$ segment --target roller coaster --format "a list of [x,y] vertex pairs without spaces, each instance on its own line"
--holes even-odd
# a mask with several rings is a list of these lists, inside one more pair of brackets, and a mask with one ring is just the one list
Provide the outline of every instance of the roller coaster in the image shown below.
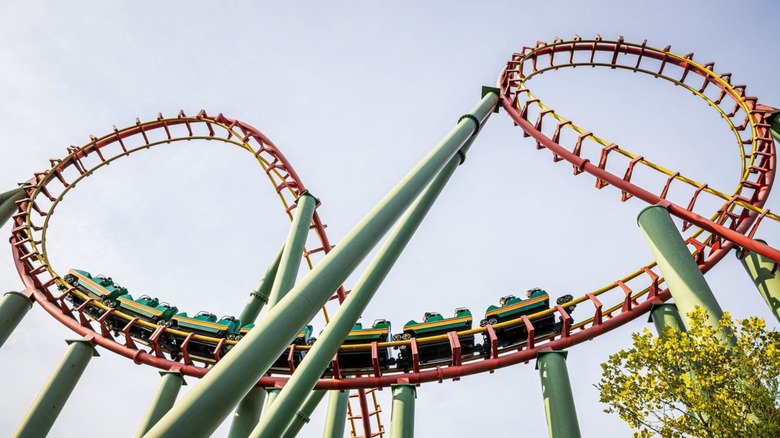
[[[192,318],[174,306],[144,294],[134,300],[127,289],[114,282],[112,278],[101,275],[92,276],[88,271],[70,269],[63,279],[70,287],[61,287],[67,294],[66,299],[73,307],[80,308],[86,317],[101,324],[116,337],[120,335],[120,329],[136,342],[168,354],[174,360],[186,357],[207,364],[214,364],[251,330],[253,323],[243,324],[234,316],[218,317],[209,311],[200,311]],[[512,295],[500,298],[500,306],[489,306],[479,326],[496,326],[500,320],[512,322],[495,331],[497,343],[502,347],[515,347],[527,341],[530,332],[536,340],[561,332],[564,323],[561,317],[557,322],[551,313],[537,318],[536,314],[550,310],[547,291],[535,288],[528,291],[526,301]],[[391,334],[389,321],[382,319],[375,321],[370,328],[363,328],[361,323],[357,323],[344,341],[344,345],[359,345],[424,338],[471,331],[473,319],[471,312],[465,308],[457,308],[452,318],[446,318],[437,312],[425,312],[422,322],[412,320],[403,325],[403,333]],[[385,373],[395,367],[408,371],[412,363],[428,363],[453,360],[450,341],[424,343],[412,354],[405,344],[395,348],[400,351],[397,358],[392,357],[389,347],[366,350],[347,350],[339,353],[329,374],[333,375],[333,369],[365,371],[380,365]],[[311,335],[313,328],[309,325],[304,328],[271,368],[274,372],[291,374],[317,339]],[[491,339],[487,338],[485,344],[475,344],[475,334],[464,334],[457,337],[461,359],[478,353],[489,355],[491,351],[487,346]],[[564,305],[573,299],[570,294],[557,299],[557,305]],[[566,314],[570,315],[575,306],[566,308]],[[168,328],[164,333],[157,330],[161,326]]]
[[[416,184],[404,201],[379,205],[366,219],[386,231],[406,210],[411,212],[450,164],[461,165],[469,147],[493,111],[503,110],[537,149],[547,152],[554,162],[567,163],[574,175],[589,175],[596,189],[614,189],[622,202],[635,198],[651,206],[659,205],[682,222],[680,233],[701,273],[708,271],[733,250],[743,257],[750,252],[780,264],[780,250],[759,240],[759,236],[776,235],[780,217],[764,208],[776,173],[776,152],[773,138],[780,130],[775,110],[747,94],[746,86],[733,83],[731,73],[715,73],[714,64],[694,61],[693,53],[682,55],[646,43],[578,38],[540,42],[514,53],[498,77],[497,87],[483,89],[483,99],[475,109],[461,118],[453,132],[425,160],[439,160],[437,165],[420,165],[393,191],[399,193]],[[256,321],[232,316],[219,318],[206,310],[191,316],[157,298],[157,290],[135,299],[112,279],[72,267],[54,269],[47,254],[47,233],[54,210],[72,188],[116,160],[156,146],[196,140],[231,144],[248,152],[257,161],[282,203],[282,212],[294,221],[309,190],[278,148],[258,130],[241,121],[203,111],[191,117],[182,111],[174,117],[159,116],[91,139],[86,145],[68,147],[67,154],[2,198],[14,204],[10,244],[25,291],[20,292],[88,342],[142,364],[208,381],[222,378],[217,370],[235,368],[273,326],[282,342],[268,347],[274,354],[262,359],[268,365],[260,373],[243,376],[242,394],[252,388],[282,388],[293,383],[315,350],[330,348],[323,341],[351,298],[364,284],[348,290],[341,284],[358,262],[335,268],[350,250],[349,235],[337,248],[329,242],[315,204],[310,218],[304,217],[304,229],[318,244],[295,255],[313,270],[276,301],[258,288],[250,297],[270,305],[267,314]],[[378,320],[368,328],[345,316],[348,327],[324,367],[315,371],[317,380],[308,389],[354,391],[359,407],[348,406],[352,435],[373,436],[385,434],[371,390],[383,387],[441,382],[532,361],[543,351],[564,350],[622,326],[672,297],[657,263],[649,262],[593,291],[559,293],[555,302],[545,290],[530,290],[528,297],[505,296],[489,307],[476,328],[470,309],[456,309],[452,318],[425,311],[423,321],[411,320],[393,334],[389,320]],[[732,133],[740,155],[740,176],[733,189],[725,191],[666,168],[575,123],[537,99],[529,86],[533,77],[575,67],[621,69],[665,80],[701,98],[722,117]],[[310,284],[328,269],[345,271],[332,279],[332,289],[310,301],[326,322],[325,333],[316,337],[306,311],[284,323],[284,310],[314,287]],[[150,431],[152,437],[178,421],[167,416]],[[89,271],[110,271],[110,266],[89,266]],[[365,254],[376,242],[357,252]],[[355,236],[365,231],[356,227]]]

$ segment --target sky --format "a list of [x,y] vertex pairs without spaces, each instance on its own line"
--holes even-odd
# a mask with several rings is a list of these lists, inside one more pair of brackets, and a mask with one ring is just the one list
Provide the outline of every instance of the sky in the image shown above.
[[[261,4],[241,0],[222,5],[201,1],[178,4],[99,2],[72,4],[52,2],[3,3],[0,11],[0,192],[48,168],[48,159],[65,156],[66,148],[136,122],[203,109],[247,122],[266,134],[284,153],[312,193],[323,202],[318,210],[335,244],[478,102],[482,85],[492,86],[511,54],[528,44],[576,35],[641,42],[715,62],[716,72],[729,72],[764,104],[780,106],[772,32],[779,7],[773,2],[555,2],[352,2]],[[590,292],[650,262],[651,256],[635,220],[644,205],[635,199],[622,204],[615,189],[594,190],[592,177],[573,175],[566,163],[553,163],[547,151],[539,152],[503,112],[494,114],[363,316],[363,324],[385,317],[397,328],[431,310],[447,314],[464,305],[478,316],[501,296],[539,286],[555,296]],[[130,290],[159,296],[185,310],[237,315],[286,235],[289,222],[259,166],[244,150],[220,144],[194,142],[163,146],[116,162],[71,190],[51,221],[47,246],[52,264],[61,273],[72,267],[110,275]],[[727,192],[735,187],[739,161],[734,142],[717,113],[679,87],[626,72],[580,69],[544,74],[530,84],[535,94],[557,111],[615,142]],[[417,436],[544,436],[547,430],[538,375],[533,362],[451,382],[425,384],[418,388],[415,423]],[[135,433],[159,381],[158,373],[102,350],[88,368],[51,431],[56,437],[127,436]],[[36,305],[1,349],[0,435],[11,435],[74,335]],[[630,343],[630,334],[651,326],[643,315],[624,327],[569,350],[568,365],[582,436],[624,437],[630,430],[598,402],[599,363]],[[706,275],[721,307],[738,317],[773,318],[732,254]],[[22,287],[8,251],[0,251],[0,280],[7,291]],[[321,436],[325,403],[299,436]],[[390,424],[390,390],[379,391],[383,423]],[[777,230],[760,238],[780,242]],[[227,436],[228,420],[214,436]],[[365,262],[346,283],[353,286]],[[776,195],[767,206],[780,209]]]

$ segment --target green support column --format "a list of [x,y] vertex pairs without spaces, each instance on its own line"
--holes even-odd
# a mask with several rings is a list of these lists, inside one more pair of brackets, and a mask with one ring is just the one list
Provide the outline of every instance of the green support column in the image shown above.
[[[308,192],[304,192],[297,200],[297,205],[286,241],[263,280],[273,271],[274,275],[271,281],[261,282],[264,289],[268,290],[267,296],[268,310],[272,309],[286,294],[294,285],[300,266],[306,241],[314,211],[317,204],[317,199]],[[242,411],[246,415],[234,415],[229,438],[246,438],[259,420],[262,409],[259,409],[255,415],[247,415],[251,405],[257,404],[255,399],[259,397],[256,387],[248,393],[249,400],[241,399],[236,409]],[[242,313],[247,319],[252,316],[256,317],[262,307],[262,298],[255,303],[248,305]],[[244,319],[240,318],[243,324]]]
[[328,391],[322,390],[316,390],[311,392],[309,396],[303,404],[300,410],[295,415],[282,436],[284,438],[295,438],[305,424],[306,424],[310,421],[310,417]]
[[778,322],[780,322],[780,269],[772,273],[775,263],[773,261],[753,252],[749,252],[745,257],[740,259],[743,266],[756,286],[767,305]]
[[344,391],[332,390],[329,397],[328,410],[323,431],[323,438],[343,438],[345,429],[346,417],[348,411],[349,391]]
[[[265,388],[254,387],[249,392],[238,404],[236,409],[228,436],[230,438],[246,438],[260,419],[266,395]],[[250,298],[239,317],[242,326],[254,322],[265,304],[268,303],[270,292],[277,274],[284,251],[284,244],[279,250],[254,291],[250,294]]]
[[[403,215],[377,254],[327,325],[283,389],[275,405],[271,407],[250,436],[254,438],[269,437],[278,437],[285,429],[294,416],[303,399],[312,389],[365,309],[397,260],[424,218],[460,163],[464,155],[456,155],[444,167],[425,190]],[[474,138],[473,135],[460,152],[463,154],[469,148]]]
[[20,187],[0,194],[0,227],[2,227],[11,217],[17,210],[16,201],[23,199],[25,195],[24,190]]
[[266,388],[267,395],[266,398],[265,408],[266,410],[270,408],[273,404],[278,396],[281,390],[281,388],[275,387],[271,388]]
[[265,304],[267,304],[269,299],[271,289],[278,270],[284,249],[283,245],[277,253],[273,261],[264,274],[255,290],[250,293],[250,298],[240,315],[239,319],[243,325],[249,324],[254,322]]
[[719,327],[723,311],[698,267],[665,207],[658,205],[654,205],[646,208],[639,213],[638,223],[645,237],[678,309],[683,316],[684,324],[688,327],[688,314],[698,307],[704,308],[708,314],[708,322],[711,326]]
[[234,416],[228,436],[230,438],[247,438],[260,419],[267,392],[266,388],[254,387],[250,391],[239,403]]
[[141,437],[173,406],[181,388],[186,383],[180,371],[160,371],[161,379],[145,417],[142,421],[136,436]]
[[536,366],[540,374],[543,398],[546,413],[549,438],[576,438],[581,437],[566,363],[567,351],[557,351],[545,350],[538,353]]
[[317,204],[317,199],[306,191],[298,198],[294,216],[280,260],[279,267],[272,285],[268,301],[268,309],[273,308],[294,286],[303,256],[303,252],[310,227],[314,211]]
[[396,384],[391,386],[393,399],[392,400],[392,406],[390,432],[390,438],[413,438],[414,434],[414,423],[415,409],[416,389],[415,385],[407,384]]
[[481,126],[498,103],[498,96],[491,91],[485,95],[472,111],[461,119],[453,130],[428,154],[345,236],[340,243],[282,299],[266,315],[245,337],[194,386],[146,435],[152,437],[170,437],[211,434],[231,411],[233,406],[251,389],[292,341],[303,326],[314,317],[337,289],[348,277],[418,195]]
[[94,356],[99,356],[90,340],[85,339],[66,341],[69,345],[64,356],[51,375],[36,399],[19,425],[14,435],[20,437],[43,437],[47,435],[90,360]]
[[12,291],[6,293],[0,301],[0,348],[31,308],[33,304],[33,300],[28,296],[23,293]]
[[653,322],[658,336],[662,335],[666,327],[669,327],[676,331],[686,331],[683,321],[675,305],[671,303],[665,303],[661,304],[654,304],[651,308],[649,322]]

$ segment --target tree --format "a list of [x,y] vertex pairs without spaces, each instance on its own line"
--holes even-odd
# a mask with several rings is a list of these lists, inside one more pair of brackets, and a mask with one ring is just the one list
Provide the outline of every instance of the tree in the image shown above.
[[[765,323],[761,318],[752,317],[735,323],[726,311],[720,321],[722,329],[706,325],[706,311],[700,308],[689,314],[690,330],[681,332],[668,328],[657,338],[647,328],[641,333],[633,333],[633,347],[610,356],[607,362],[602,364],[602,378],[596,386],[600,391],[600,401],[608,405],[606,413],[616,413],[633,428],[638,430],[634,437],[648,437],[658,434],[664,437],[780,437],[780,333],[766,330]],[[733,338],[735,346],[730,348],[724,338]]]

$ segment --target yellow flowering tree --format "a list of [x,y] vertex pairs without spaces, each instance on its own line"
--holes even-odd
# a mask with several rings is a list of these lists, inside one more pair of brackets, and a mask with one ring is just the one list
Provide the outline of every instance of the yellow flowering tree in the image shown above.
[[[604,412],[616,413],[636,431],[634,437],[649,437],[657,434],[663,437],[780,437],[780,333],[766,330],[765,322],[761,318],[751,317],[736,324],[726,311],[720,321],[722,329],[706,325],[706,311],[698,309],[689,314],[690,328],[687,332],[680,332],[667,328],[661,337],[656,337],[648,330],[633,334],[633,347],[614,354],[602,365],[603,373],[597,387],[600,391],[600,400],[609,406]],[[733,347],[727,346],[727,339],[735,343]]]

